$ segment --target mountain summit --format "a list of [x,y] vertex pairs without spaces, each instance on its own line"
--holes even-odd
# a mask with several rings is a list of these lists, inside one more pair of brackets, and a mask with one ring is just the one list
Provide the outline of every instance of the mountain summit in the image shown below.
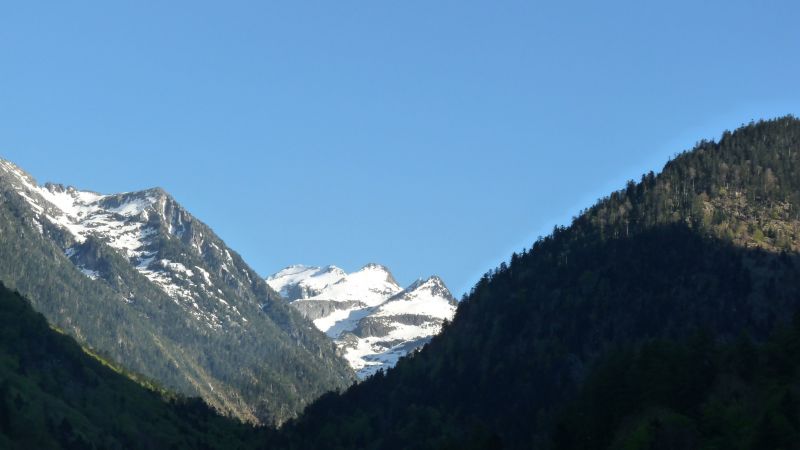
[[293,306],[336,342],[352,367],[362,379],[382,369],[393,367],[401,357],[421,347],[440,331],[444,321],[453,319],[457,303],[441,279],[436,276],[414,282],[403,290],[387,267],[371,262],[355,272],[348,274],[336,266],[314,267],[299,265],[290,266],[267,278],[267,283],[287,298]]
[[293,309],[205,224],[195,218],[161,188],[107,195],[54,184],[39,185],[33,178],[9,161],[0,160],[0,236],[0,280],[30,298],[34,306],[56,325],[99,352],[186,395],[199,395],[216,408],[252,422],[279,422],[295,415],[306,403],[327,390],[346,387],[354,376],[331,342]]

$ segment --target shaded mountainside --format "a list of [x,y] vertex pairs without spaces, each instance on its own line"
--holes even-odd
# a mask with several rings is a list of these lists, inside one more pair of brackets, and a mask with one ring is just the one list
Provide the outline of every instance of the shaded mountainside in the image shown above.
[[97,352],[186,395],[201,396],[217,409],[251,422],[280,422],[296,414],[304,405],[328,390],[345,388],[355,379],[352,372],[325,335],[284,302],[234,251],[230,250],[212,230],[192,216],[162,189],[111,195],[104,195],[51,184],[40,186],[31,177],[9,162],[1,161],[0,174],[0,280],[30,298],[35,308],[54,324]]
[[[637,348],[655,339],[679,343],[701,332],[713,342],[731,342],[744,337],[761,342],[796,313],[800,304],[800,219],[800,120],[791,117],[751,124],[724,136],[719,142],[704,142],[669,162],[658,176],[651,172],[583,212],[569,227],[561,227],[483,277],[459,307],[454,321],[425,348],[384,375],[379,374],[341,394],[327,394],[275,437],[275,445],[294,448],[552,448],[556,423],[572,423],[562,415],[586,381],[596,379],[603,370],[598,361],[622,347]],[[781,357],[797,359],[797,348],[789,346]],[[733,424],[725,421],[714,433],[727,434]],[[634,403],[628,413],[640,407],[655,408],[659,405]],[[627,448],[655,448],[645,441]],[[644,416],[627,418],[633,427]],[[797,421],[787,425],[797,432]]]
[[386,267],[376,264],[368,264],[358,271],[348,274],[336,266],[314,267],[299,265],[290,266],[267,278],[267,282],[289,300],[291,305],[314,322],[315,326],[332,338],[359,377],[363,379],[379,371],[393,367],[400,358],[421,347],[440,331],[444,322],[453,318],[457,303],[443,281],[436,276],[418,280],[403,290]]
[[34,311],[25,299],[0,285],[0,448],[7,449],[179,449],[239,449],[254,448],[258,431],[233,419],[221,417],[199,400],[168,396],[156,390],[146,388],[130,379],[117,367],[86,353],[72,338],[52,330],[42,316]]
[[778,329],[766,345],[756,345],[745,337],[724,344],[714,343],[707,335],[697,334],[683,340],[650,342],[640,347],[622,348],[603,356],[589,376],[576,397],[559,416],[553,436],[554,446],[557,450],[578,449],[586,450],[612,448],[635,449],[782,449],[796,448],[800,438],[800,318],[795,318],[793,326]]

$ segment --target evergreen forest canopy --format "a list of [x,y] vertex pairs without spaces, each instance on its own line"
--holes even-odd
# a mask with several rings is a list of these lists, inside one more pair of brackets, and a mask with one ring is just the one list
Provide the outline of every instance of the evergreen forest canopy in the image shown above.
[[[446,448],[639,449],[680,448],[793,448],[800,437],[800,319],[796,319],[800,294],[800,120],[788,117],[751,124],[724,134],[718,143],[705,141],[670,161],[659,175],[649,173],[582,212],[568,227],[561,227],[483,277],[461,303],[455,319],[421,351],[400,361],[396,367],[342,392],[327,393],[281,429],[246,429],[206,413],[187,416],[165,412],[165,425],[182,423],[169,431],[178,448],[212,447],[226,437],[232,445],[295,449],[316,448],[425,449]],[[36,377],[20,376],[13,356],[2,358],[3,378],[20,380],[1,391],[0,429],[9,443],[23,442],[19,434],[7,433],[26,421],[37,425],[52,446],[120,442],[131,448],[154,448],[143,437],[129,432],[147,412],[180,407],[150,391],[136,394],[152,400],[141,410],[130,409],[128,428],[99,420],[94,428],[78,420],[70,420],[65,437],[57,434],[62,416],[30,412],[25,415],[2,414],[15,406],[16,395],[26,391],[18,386]],[[53,390],[53,384],[68,386],[74,370],[57,383],[32,385],[31,392],[45,391],[58,402],[69,402],[75,414],[86,415],[88,406],[70,397],[73,389]],[[30,359],[61,367],[57,356],[38,355]],[[100,403],[127,413],[131,401]],[[200,416],[209,422],[182,424],[183,420]],[[41,325],[30,338],[47,334]],[[113,434],[121,428],[129,434]]]
[[135,375],[83,349],[70,337],[50,328],[43,316],[33,311],[29,303],[18,294],[0,286],[0,448],[7,449],[182,449],[186,448],[219,449],[238,449],[255,448],[256,430],[233,419],[222,417],[199,399],[188,399],[168,393],[152,382]]
[[[685,378],[656,377],[651,380],[618,380],[626,415],[604,423],[609,405],[592,404],[580,421],[563,411],[576,411],[569,403],[584,401],[609,356],[630,348],[630,363],[653,355],[648,346],[661,341],[675,355],[663,363],[691,371],[695,349],[685,341],[698,333],[708,336],[710,351],[720,358],[732,351],[726,345],[741,339],[758,347],[797,312],[800,299],[800,234],[800,122],[794,116],[750,124],[723,135],[719,142],[704,141],[668,162],[660,175],[649,173],[582,212],[568,227],[561,227],[483,277],[460,305],[454,321],[421,352],[400,362],[397,367],[341,394],[329,394],[312,405],[276,438],[277,447],[306,448],[518,448],[608,448],[619,435],[658,410],[671,417],[687,416],[685,447],[698,448],[708,442],[733,442],[745,448],[758,441],[751,435],[734,435],[733,428],[756,429],[764,421],[797,430],[797,422],[781,422],[764,398],[757,413],[737,423],[733,404],[716,409],[717,428],[697,428],[712,401],[731,401],[737,393],[712,393],[734,369],[721,359],[709,371],[709,378],[696,392],[681,384]],[[765,370],[742,387],[749,396],[774,382],[794,393],[796,378],[774,379],[775,373]],[[609,424],[598,434],[578,434],[575,441],[563,440],[565,425],[588,422]],[[667,398],[641,396],[635,391],[685,389],[684,404],[659,403]],[[654,441],[646,436],[625,448],[656,448]],[[797,347],[780,345],[784,358],[797,360]],[[796,375],[796,366],[790,363],[787,374]]]

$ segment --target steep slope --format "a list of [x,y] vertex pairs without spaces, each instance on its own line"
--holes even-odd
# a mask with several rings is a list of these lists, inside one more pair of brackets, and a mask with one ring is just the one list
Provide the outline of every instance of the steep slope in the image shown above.
[[358,271],[348,274],[336,266],[328,266],[323,268],[298,265],[290,266],[267,278],[267,282],[290,300],[293,306],[336,342],[353,369],[363,379],[377,372],[394,366],[401,357],[421,347],[440,331],[443,323],[453,317],[457,303],[441,279],[435,276],[415,283],[403,290],[386,267],[375,264],[368,264]]
[[699,334],[684,340],[650,342],[638,348],[624,348],[605,355],[589,375],[576,397],[558,417],[553,440],[554,448],[559,450],[578,449],[634,448],[651,449],[665,448],[686,449],[716,448],[733,450],[795,448],[800,440],[800,404],[798,397],[800,385],[800,321],[796,318],[792,326],[777,330],[767,343],[759,345],[743,337],[728,343],[716,343]]
[[220,417],[199,400],[164,396],[133,381],[115,367],[88,354],[71,338],[52,330],[42,316],[34,312],[25,299],[0,285],[0,415],[0,449],[85,449],[96,448],[113,449],[178,448],[232,449],[256,448],[257,434],[255,430],[234,420]]
[[351,382],[352,373],[326,338],[284,302],[248,265],[205,225],[198,221],[161,189],[111,195],[103,195],[51,184],[42,186],[10,162],[0,160],[0,236],[0,278],[30,298],[36,308],[55,324],[97,351],[186,395],[199,395],[215,407],[249,421],[281,421],[295,414],[309,401],[327,390],[345,387]]
[[[596,374],[598,361],[621,347],[635,348],[655,339],[678,343],[701,331],[713,342],[729,342],[747,334],[759,342],[797,313],[800,303],[800,120],[789,117],[745,126],[733,133],[726,132],[719,143],[706,141],[667,164],[660,175],[649,174],[584,211],[569,227],[560,228],[482,278],[459,308],[453,322],[425,348],[383,375],[379,374],[341,394],[328,394],[310,407],[300,419],[285,428],[274,444],[292,448],[314,448],[324,441],[326,448],[551,448],[560,411],[576,396],[588,374]],[[781,357],[796,359],[798,346]],[[622,382],[622,389],[635,389],[633,382]]]
[[374,374],[378,371],[394,367],[400,358],[420,348],[439,332],[446,321],[451,320],[455,312],[457,303],[439,277],[432,277],[426,280],[420,280],[380,304],[365,310],[365,315],[356,322],[354,327],[339,327],[341,330],[335,338],[337,343],[344,351],[344,356],[362,379]]

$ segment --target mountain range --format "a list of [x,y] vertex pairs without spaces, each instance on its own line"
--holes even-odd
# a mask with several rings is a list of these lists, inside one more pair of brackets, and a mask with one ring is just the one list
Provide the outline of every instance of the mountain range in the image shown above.
[[[218,416],[199,401],[182,399],[128,369],[146,354],[158,360],[179,349],[188,352],[183,361],[203,361],[212,372],[234,376],[238,370],[215,371],[226,355],[215,355],[211,364],[193,351],[226,353],[246,373],[254,361],[215,333],[250,336],[237,330],[262,319],[295,338],[281,348],[293,356],[270,364],[289,364],[282,386],[298,386],[328,378],[303,378],[313,366],[306,361],[341,363],[343,379],[352,373],[322,329],[349,328],[393,301],[395,294],[436,291],[438,283],[420,282],[403,291],[384,268],[373,264],[349,275],[334,268],[291,267],[269,281],[293,301],[285,301],[263,280],[253,281],[271,295],[246,321],[224,320],[217,329],[211,316],[195,315],[187,297],[171,296],[141,271],[174,269],[149,264],[166,259],[193,272],[181,279],[199,283],[194,266],[215,272],[157,247],[158,255],[126,255],[90,233],[82,245],[68,226],[49,219],[51,204],[12,174],[2,176],[3,203],[0,207],[0,277],[31,293],[31,302],[52,324],[35,315],[20,295],[0,287],[0,443],[11,448],[145,448],[418,449],[794,449],[800,440],[800,121],[792,116],[751,123],[675,156],[658,174],[651,172],[605,197],[480,278],[457,307],[456,313],[426,345],[345,390],[334,388],[314,400],[310,388],[302,414],[286,414],[281,427],[250,428]],[[108,267],[73,257],[94,241],[99,254],[124,281],[136,281],[134,295],[121,295],[107,278]],[[140,305],[157,292],[171,315]],[[260,358],[276,356],[251,343],[245,349]],[[247,405],[253,393],[279,402],[257,390],[240,390]],[[182,333],[192,333],[196,340],[174,345]],[[277,332],[259,345],[285,342]],[[224,298],[244,315],[250,306]],[[356,322],[350,311],[369,309]],[[77,336],[82,348],[59,331]],[[177,337],[165,323],[180,329]]]
[[401,357],[420,348],[439,332],[444,322],[451,320],[456,310],[457,302],[439,276],[419,279],[403,290],[386,267],[372,263],[350,274],[335,266],[320,267],[299,265],[290,266],[268,277],[266,282],[284,297],[319,329],[335,341],[345,357],[361,379],[394,366]]
[[795,448],[800,434],[800,315],[800,119],[784,117],[724,132],[718,141],[704,141],[668,162],[660,174],[647,173],[578,214],[568,226],[556,226],[553,232],[484,275],[460,304],[453,320],[420,351],[344,392],[324,395],[278,433],[270,444],[278,448],[468,449],[473,448],[610,449]]
[[205,224],[198,220],[162,189],[106,195],[55,184],[41,185],[10,161],[0,161],[0,279],[26,296],[49,321],[97,352],[182,394],[200,396],[217,409],[254,423],[278,423],[296,414],[306,404],[327,390],[346,388],[355,376],[329,339],[286,302]]

